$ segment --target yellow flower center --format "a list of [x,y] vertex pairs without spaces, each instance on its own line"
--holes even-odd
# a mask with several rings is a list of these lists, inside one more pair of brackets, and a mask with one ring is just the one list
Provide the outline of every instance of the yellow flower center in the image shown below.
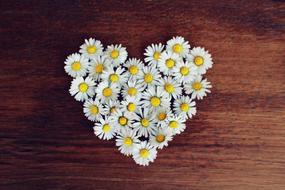
[[165,135],[161,134],[158,134],[156,137],[156,141],[160,143],[164,141],[165,139]]
[[128,137],[127,136],[124,140],[124,144],[127,146],[131,146],[133,143],[133,142],[132,138]]
[[79,91],[83,93],[87,92],[87,91],[89,87],[87,84],[88,83],[83,82],[79,84]]
[[112,82],[117,82],[119,80],[119,76],[118,75],[114,73],[115,74],[111,74],[109,77],[109,80]]
[[172,50],[176,53],[181,53],[183,49],[183,47],[179,44],[175,44],[174,46],[173,44]]
[[174,60],[170,58],[171,59],[167,59],[165,63],[166,66],[170,69],[174,67],[175,63],[175,61]]
[[118,58],[119,54],[119,51],[117,50],[113,50],[110,55],[112,59],[114,59]]
[[97,64],[95,67],[95,72],[101,74],[102,73],[104,68],[103,64]]
[[159,113],[157,116],[158,120],[162,121],[166,119],[167,114],[163,112]]
[[97,115],[98,113],[98,107],[95,105],[91,105],[89,108],[90,112],[94,115]]
[[153,56],[154,60],[158,61],[158,60],[160,57],[160,52],[156,52],[158,51],[154,52]]
[[119,118],[119,124],[123,126],[125,126],[127,124],[128,120],[126,117],[122,116],[120,117]]
[[129,71],[132,75],[136,75],[138,72],[138,67],[134,65],[132,65],[129,67]]
[[73,62],[71,66],[72,70],[77,71],[79,71],[81,68],[81,63],[78,61],[74,61],[76,62]]
[[160,105],[161,101],[158,97],[155,96],[151,98],[150,101],[152,106],[156,107]]
[[148,150],[146,149],[141,149],[140,152],[140,156],[143,158],[147,158],[149,155],[150,154]]
[[144,80],[146,83],[149,83],[153,81],[153,77],[151,73],[147,73],[146,75],[145,73]]
[[189,74],[189,68],[184,66],[183,65],[180,69],[180,73],[185,76]]
[[200,56],[196,56],[194,59],[194,63],[198,66],[201,66],[204,62],[204,58]]
[[97,49],[93,44],[92,46],[88,46],[87,49],[88,54],[92,54],[96,53]]
[[128,95],[133,96],[135,96],[137,93],[137,89],[133,87],[130,87],[128,90]]
[[202,84],[199,82],[195,82],[192,84],[192,88],[197,91],[201,90],[202,88]]
[[169,126],[171,128],[177,128],[178,126],[178,122],[174,121],[170,121]]
[[128,111],[133,112],[135,111],[136,107],[137,106],[133,103],[129,103],[127,106]]
[[103,96],[108,97],[110,97],[112,94],[112,89],[109,87],[107,87],[103,89]]
[[180,106],[180,108],[183,112],[187,112],[189,109],[189,105],[186,103],[182,103]]
[[167,83],[164,85],[164,89],[169,93],[173,93],[174,91],[174,86],[171,84],[169,83]]
[[110,126],[109,124],[104,124],[102,130],[104,131],[102,132],[108,133],[109,132],[111,127]]
[[111,107],[110,110],[111,113],[115,113],[116,109],[116,107]]
[[141,121],[142,126],[144,127],[148,127],[149,125],[149,120],[145,118],[144,117]]

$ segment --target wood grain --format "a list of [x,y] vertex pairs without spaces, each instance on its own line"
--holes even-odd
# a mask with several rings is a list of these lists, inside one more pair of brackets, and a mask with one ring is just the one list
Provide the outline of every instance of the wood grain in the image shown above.
[[[285,15],[285,3],[281,1],[224,1],[216,0],[200,1],[70,1],[64,0],[36,1],[17,1],[1,0],[0,39],[1,48],[0,89],[0,189],[6,190],[39,189],[139,189],[250,190],[285,190]],[[182,35],[194,46],[204,46],[212,53],[215,64],[212,70],[207,73],[207,77],[213,84],[213,93],[203,101],[198,102],[198,115],[193,119],[188,121],[186,131],[171,142],[169,147],[159,152],[157,160],[148,167],[136,166],[132,160],[121,155],[114,146],[114,142],[99,141],[92,133],[92,124],[83,116],[81,103],[75,102],[68,92],[71,78],[66,75],[63,69],[63,63],[67,55],[77,51],[84,38],[95,37],[101,40],[104,44],[121,43],[128,48],[130,56],[142,58],[142,53],[147,45],[154,42],[163,42],[175,35]]]

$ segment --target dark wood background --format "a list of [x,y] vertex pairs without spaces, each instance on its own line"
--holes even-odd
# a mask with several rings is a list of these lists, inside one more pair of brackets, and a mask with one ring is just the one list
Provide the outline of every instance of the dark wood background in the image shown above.
[[[285,190],[285,21],[285,3],[281,1],[239,1],[202,0],[190,1],[79,1],[55,0],[45,1],[1,0],[0,13],[1,17],[0,42],[1,47],[0,76],[0,190],[43,189],[139,189],[248,190]],[[120,154],[112,141],[100,141],[93,135],[92,124],[82,114],[82,104],[75,101],[68,93],[71,80],[64,71],[63,63],[67,55],[77,51],[85,38],[94,37],[101,40],[104,44],[121,43],[126,46],[131,57],[143,58],[142,54],[146,46],[151,43],[164,42],[174,35],[182,35],[194,46],[204,46],[212,53],[215,65],[206,75],[213,85],[212,94],[203,101],[198,102],[198,115],[193,119],[188,121],[186,131],[171,142],[169,147],[159,152],[157,160],[148,167],[141,167],[135,164],[132,159]]]

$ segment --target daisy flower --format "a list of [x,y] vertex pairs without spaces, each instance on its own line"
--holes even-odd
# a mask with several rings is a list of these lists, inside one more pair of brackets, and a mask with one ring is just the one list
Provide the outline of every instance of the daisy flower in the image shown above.
[[166,122],[167,118],[171,117],[173,115],[172,111],[169,106],[168,107],[164,107],[157,110],[152,114],[155,115],[154,120],[158,125],[160,125]]
[[119,87],[128,80],[128,77],[126,73],[125,74],[125,69],[120,67],[119,67],[116,69],[115,69],[112,67],[108,67],[104,72],[103,70],[102,79],[104,81],[109,81],[110,83],[117,84]]
[[138,83],[143,84],[143,86],[144,88],[158,84],[158,80],[161,76],[157,69],[153,66],[152,67],[150,66],[145,66],[144,68],[143,66],[143,71],[139,76]]
[[181,115],[177,115],[175,116],[169,117],[164,125],[161,125],[162,128],[167,129],[174,135],[179,134],[184,131],[186,127],[185,122],[186,121],[184,117]]
[[146,141],[144,141],[142,142],[134,148],[133,153],[133,158],[136,163],[143,166],[148,166],[151,161],[152,163],[155,159],[157,155],[157,150],[151,145]]
[[85,79],[82,77],[77,77],[72,81],[71,86],[69,91],[72,96],[75,96],[75,99],[78,101],[82,101],[86,100],[90,97],[91,98],[95,95],[95,91],[94,89],[95,83],[93,79],[89,77],[86,77]]
[[170,77],[165,77],[160,79],[158,85],[159,91],[162,91],[166,93],[170,98],[173,97],[175,99],[182,94],[182,88],[178,81],[176,79],[175,81],[172,77],[168,76]]
[[162,91],[155,87],[150,87],[144,92],[142,96],[144,108],[145,107],[150,109],[150,111],[155,111],[158,109],[165,107],[169,107],[170,103],[170,99],[166,93]]
[[187,63],[189,62],[182,62],[184,61],[180,62],[177,65],[173,70],[173,76],[176,82],[177,81],[179,83],[186,84],[184,83],[189,83],[194,80],[197,75],[197,71],[196,67],[191,64]]
[[186,119],[187,118],[192,118],[192,116],[196,114],[196,105],[195,101],[191,101],[193,100],[188,97],[190,96],[182,96],[177,99],[174,100],[173,106],[174,112],[176,115],[180,115]]
[[110,122],[111,120],[112,125],[114,125],[116,127],[115,132],[119,132],[123,129],[132,127],[132,118],[128,116],[123,112],[121,110],[117,110],[115,113],[111,114],[111,116],[109,118]]
[[133,115],[133,125],[134,131],[136,131],[138,135],[138,136],[142,136],[147,137],[155,132],[157,126],[155,124],[154,120],[154,116],[149,110],[144,108],[145,109],[140,109],[137,113]]
[[171,141],[172,141],[173,137],[171,132],[166,128],[162,129],[163,128],[159,128],[155,133],[155,134],[150,137],[150,144],[156,148],[161,149],[168,146],[168,142]]
[[139,83],[135,80],[129,80],[127,83],[122,86],[122,93],[123,97],[129,96],[131,97],[135,97],[139,99],[141,97],[141,93],[142,93],[144,89],[143,85]]
[[108,122],[108,119],[105,120],[101,118],[99,121],[100,122],[96,122],[94,128],[93,127],[95,135],[99,137],[98,138],[105,140],[109,140],[113,138],[115,134],[114,130],[115,128],[112,124]]
[[145,49],[145,53],[143,54],[147,57],[143,60],[145,60],[145,62],[147,62],[149,66],[157,66],[158,62],[158,61],[160,58],[162,52],[164,48],[164,44],[163,46],[160,42],[159,44],[152,44]]
[[186,42],[183,37],[179,36],[175,37],[174,37],[168,41],[167,42],[166,50],[170,52],[174,53],[182,57],[185,57],[189,52],[190,46],[187,40]]
[[179,56],[179,55],[169,52],[163,52],[158,62],[158,67],[161,72],[166,75],[171,75],[173,71],[173,70],[178,62],[182,61],[182,60]]
[[139,108],[141,107],[141,103],[140,99],[133,97],[128,96],[127,95],[126,100],[121,102],[121,106],[120,107],[123,112],[125,112],[126,115],[130,117],[132,117]]
[[69,55],[65,61],[65,65],[64,68],[67,74],[73,77],[83,77],[87,74],[87,70],[89,65],[88,59],[87,59],[83,56],[77,53],[75,53],[70,55]]
[[109,100],[117,100],[119,91],[120,91],[119,87],[115,84],[108,84],[108,82],[104,82],[106,81],[99,83],[98,87],[96,89],[97,98],[103,102],[107,102]]
[[103,50],[103,46],[101,42],[102,41],[96,40],[93,38],[88,39],[90,40],[85,39],[85,43],[80,46],[80,48],[79,52],[83,54],[86,57],[92,59],[99,55],[102,55]]
[[120,102],[116,100],[111,100],[107,101],[104,105],[105,105],[104,110],[105,114],[109,115],[113,114],[120,109]]
[[141,60],[134,58],[132,58],[128,60],[124,66],[126,66],[127,70],[127,74],[128,74],[130,80],[135,79],[137,79],[139,75],[142,71],[142,69],[144,65]]
[[88,68],[89,76],[90,76],[96,81],[100,81],[103,71],[105,71],[110,64],[108,60],[103,56],[98,56],[91,60],[90,65]]
[[121,153],[127,156],[132,155],[135,145],[136,147],[140,141],[139,140],[137,134],[136,136],[136,132],[130,129],[123,129],[117,134],[116,145],[116,146],[120,147],[118,148]]
[[199,47],[194,47],[190,52],[190,54],[188,54],[187,59],[188,61],[197,67],[197,70],[199,74],[205,74],[208,69],[212,67],[213,63],[212,58],[210,53],[203,48]]
[[92,99],[90,99],[86,100],[83,105],[83,111],[88,119],[92,121],[100,121],[98,120],[102,119],[102,115],[105,115],[105,112],[101,103],[95,98],[94,102]]
[[126,61],[128,53],[127,52],[125,47],[121,47],[123,46],[120,44],[118,45],[109,45],[107,48],[106,52],[105,52],[107,59],[109,59],[113,66],[117,66],[122,63]]
[[191,98],[193,99],[197,98],[199,101],[199,99],[203,99],[204,96],[207,96],[207,93],[211,93],[210,88],[212,88],[212,85],[205,79],[202,80],[202,76],[198,76],[195,80],[190,83],[185,85],[184,87],[186,95],[187,94],[191,94]]

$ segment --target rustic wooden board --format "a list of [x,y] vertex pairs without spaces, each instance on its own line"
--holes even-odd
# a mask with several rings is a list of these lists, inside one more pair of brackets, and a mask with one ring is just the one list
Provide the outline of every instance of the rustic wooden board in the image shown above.
[[[273,190],[285,190],[285,27],[285,3],[281,1],[224,1],[216,0],[200,1],[63,1],[17,1],[1,0],[0,40],[1,44],[0,93],[0,189],[55,189],[145,189],[250,190],[260,189]],[[175,35],[181,35],[190,41],[193,46],[205,46],[212,53],[215,63],[214,67],[206,75],[213,84],[213,93],[203,101],[198,103],[198,115],[193,119],[188,121],[186,131],[175,138],[168,148],[160,151],[157,160],[148,167],[137,166],[132,160],[121,155],[114,146],[114,141],[107,142],[98,140],[92,133],[92,124],[83,116],[81,103],[75,102],[68,92],[71,79],[64,73],[63,63],[67,55],[77,51],[84,38],[95,37],[107,44],[122,43],[128,50],[131,57],[141,57],[145,47],[152,42],[163,42]]]

